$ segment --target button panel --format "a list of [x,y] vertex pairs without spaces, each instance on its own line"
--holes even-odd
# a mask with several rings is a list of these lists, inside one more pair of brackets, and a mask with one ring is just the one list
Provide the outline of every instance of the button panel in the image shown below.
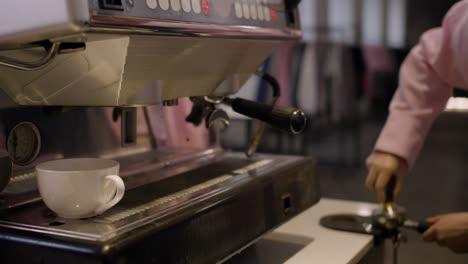
[[299,28],[299,26],[288,23],[287,16],[285,9],[284,0],[133,0],[130,6],[127,1],[122,1],[124,4],[124,10],[119,11],[102,9],[99,5],[99,0],[88,0],[91,11],[96,14],[154,19],[170,20],[178,22],[195,22],[228,25],[251,26],[273,28]]

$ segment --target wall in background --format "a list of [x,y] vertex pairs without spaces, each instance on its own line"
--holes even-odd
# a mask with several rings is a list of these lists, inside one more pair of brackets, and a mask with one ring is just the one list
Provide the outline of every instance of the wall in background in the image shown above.
[[454,3],[459,0],[366,0],[302,0],[301,5],[301,16],[305,41],[313,41],[320,37],[324,31],[331,33],[331,39],[348,44],[381,45],[393,48],[407,48],[415,45],[423,32],[434,27],[440,26],[445,14]]

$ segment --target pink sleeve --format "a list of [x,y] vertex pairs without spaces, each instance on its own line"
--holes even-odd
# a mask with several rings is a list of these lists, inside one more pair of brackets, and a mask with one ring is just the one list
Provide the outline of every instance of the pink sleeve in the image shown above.
[[444,108],[448,99],[452,94],[452,87],[468,88],[468,0],[464,0],[455,5],[446,16],[442,27],[428,31],[421,37],[420,42],[411,52],[404,62],[400,71],[400,83],[390,105],[390,114],[375,146],[375,151],[391,153],[405,159],[410,167],[412,167],[421,149],[427,134],[435,119]]

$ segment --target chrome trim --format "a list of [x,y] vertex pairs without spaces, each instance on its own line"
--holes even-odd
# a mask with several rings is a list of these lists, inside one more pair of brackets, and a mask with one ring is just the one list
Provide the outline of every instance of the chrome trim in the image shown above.
[[209,24],[203,23],[173,22],[172,21],[123,17],[112,17],[100,15],[92,15],[90,21],[90,27],[87,31],[94,32],[117,33],[141,34],[179,36],[200,37],[214,37],[233,38],[256,39],[279,40],[300,40],[302,37],[302,30],[289,28],[285,29],[269,28],[256,27],[252,26],[228,25]]
[[58,229],[60,230],[58,233],[56,228],[50,227],[46,227],[30,224],[17,223],[15,222],[0,220],[0,227],[15,229],[19,230],[39,233],[49,235],[59,235],[63,237],[88,240],[93,241],[98,241],[100,237],[99,235],[92,234],[80,232],[71,231],[63,229]]
[[6,57],[0,56],[0,65],[20,70],[29,71],[39,70],[40,69],[45,67],[50,64],[58,53],[60,47],[60,43],[52,43],[46,55],[38,61],[36,62],[25,62]]

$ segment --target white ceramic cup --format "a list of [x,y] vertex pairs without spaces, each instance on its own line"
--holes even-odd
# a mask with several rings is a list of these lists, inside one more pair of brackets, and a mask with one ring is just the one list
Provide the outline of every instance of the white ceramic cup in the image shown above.
[[125,188],[123,180],[118,176],[119,168],[119,163],[112,160],[93,158],[73,158],[50,161],[39,164],[36,168],[39,191],[45,204],[60,217],[72,219],[86,218],[98,215],[109,209],[120,201],[124,194]]

